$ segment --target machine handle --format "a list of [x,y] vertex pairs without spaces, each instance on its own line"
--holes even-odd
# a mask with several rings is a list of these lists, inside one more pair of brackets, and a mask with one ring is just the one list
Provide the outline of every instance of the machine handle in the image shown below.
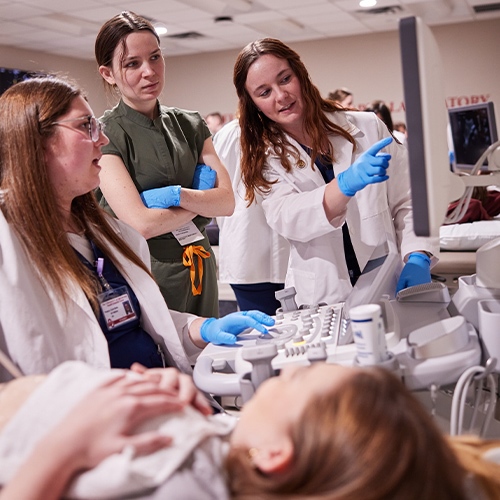
[[209,356],[205,356],[198,358],[193,371],[193,379],[197,387],[204,392],[221,396],[238,396],[241,394],[240,381],[240,375],[233,373],[217,373],[213,371],[213,364],[214,360]]

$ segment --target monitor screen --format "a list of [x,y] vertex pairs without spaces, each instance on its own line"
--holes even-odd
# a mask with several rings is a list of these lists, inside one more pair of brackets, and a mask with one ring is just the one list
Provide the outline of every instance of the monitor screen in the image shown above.
[[0,95],[2,94],[11,86],[30,77],[30,73],[27,71],[23,71],[23,70],[0,67]]
[[[497,130],[494,111],[494,106],[492,102],[488,102],[479,104],[448,109],[451,131],[451,135],[455,157],[455,169],[465,171],[470,170],[474,167],[481,156],[490,145],[498,141]],[[487,160],[485,160],[481,170],[487,170]]]
[[403,77],[403,85],[408,135],[408,151],[412,197],[414,229],[416,236],[439,236],[439,229],[445,218],[449,203],[459,198],[464,190],[464,185],[459,176],[454,174],[450,170],[448,144],[448,118],[442,73],[442,63],[437,44],[431,31],[418,17],[408,17],[400,20],[399,32]]

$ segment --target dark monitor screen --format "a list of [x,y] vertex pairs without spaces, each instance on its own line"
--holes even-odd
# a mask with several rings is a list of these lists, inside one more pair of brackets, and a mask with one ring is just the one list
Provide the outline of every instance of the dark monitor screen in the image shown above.
[[32,75],[27,71],[2,67],[0,67],[0,95],[4,93],[9,87],[19,82],[29,78]]
[[[488,102],[480,104],[453,108],[448,110],[451,131],[451,135],[455,156],[456,168],[460,170],[470,170],[474,167],[481,156],[491,144],[498,141],[497,130],[494,111],[494,106],[492,102]],[[486,159],[481,169],[487,170],[487,161]]]

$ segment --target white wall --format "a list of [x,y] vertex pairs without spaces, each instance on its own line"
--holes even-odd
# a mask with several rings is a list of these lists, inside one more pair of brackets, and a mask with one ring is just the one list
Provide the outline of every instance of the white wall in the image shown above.
[[[328,39],[290,44],[298,51],[311,74],[313,81],[324,95],[336,87],[345,86],[353,91],[356,105],[362,106],[374,99],[382,99],[394,106],[393,117],[395,121],[404,119],[399,43],[397,31],[368,35]],[[500,19],[435,27],[433,29],[444,63],[445,87],[449,105],[468,104],[476,95],[495,102],[497,118],[500,124],[500,60],[498,52],[500,45]],[[161,101],[166,104],[200,111],[204,115],[215,110],[231,115],[236,109],[236,96],[232,82],[232,71],[238,50],[175,57],[166,57],[166,87]],[[0,66],[32,70],[62,71],[75,78],[88,93],[90,102],[96,114],[100,115],[109,106],[94,62],[71,59],[6,47],[0,47]]]
[[[336,88],[346,86],[354,92],[354,104],[362,106],[375,99],[381,99],[394,105],[393,120],[404,120],[399,40],[397,32],[386,32],[377,34],[328,39],[290,44],[301,56],[311,75],[312,79],[323,95]],[[445,90],[449,105],[464,105],[475,96],[481,96],[495,103],[497,118],[500,124],[500,58],[497,51],[500,47],[500,20],[493,20],[436,27],[432,29],[438,43],[444,64]],[[190,109],[197,109],[204,115],[215,110],[230,114],[234,112],[237,100],[232,81],[232,70],[238,51],[227,51],[217,53],[167,58],[167,82],[165,92],[165,103]]]

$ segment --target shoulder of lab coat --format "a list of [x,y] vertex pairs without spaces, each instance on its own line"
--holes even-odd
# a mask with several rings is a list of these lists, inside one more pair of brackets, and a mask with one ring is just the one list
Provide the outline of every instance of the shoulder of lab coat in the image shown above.
[[232,180],[234,180],[235,176],[240,177],[240,171],[239,167],[240,163],[240,128],[238,119],[235,119],[224,125],[213,137],[213,141],[214,147],[219,157],[226,168]]
[[223,283],[243,284],[265,282],[281,283],[285,281],[289,252],[289,245],[287,241],[268,225],[262,207],[262,198],[258,193],[255,200],[249,207],[245,198],[246,190],[241,177],[240,156],[240,129],[238,120],[234,120],[223,127],[214,137],[214,146],[218,155],[230,174],[236,203],[234,213],[229,217],[218,217],[217,221],[219,228],[219,281]]

